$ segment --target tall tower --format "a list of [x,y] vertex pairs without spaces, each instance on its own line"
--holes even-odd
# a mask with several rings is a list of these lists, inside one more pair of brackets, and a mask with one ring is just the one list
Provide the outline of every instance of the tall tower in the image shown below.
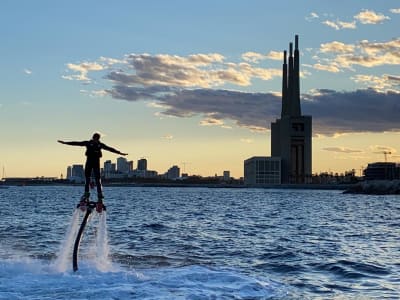
[[282,104],[281,117],[271,124],[271,156],[281,158],[281,183],[306,183],[311,178],[312,170],[312,116],[301,116],[300,95],[300,73],[299,50],[299,45],[298,34],[295,37],[295,48],[293,52],[293,43],[289,43],[289,56],[287,64],[287,52],[284,51],[283,65],[282,70]]

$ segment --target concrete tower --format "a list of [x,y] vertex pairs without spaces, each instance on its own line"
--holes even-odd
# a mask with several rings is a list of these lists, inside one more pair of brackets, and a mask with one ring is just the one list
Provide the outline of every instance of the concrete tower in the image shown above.
[[282,183],[306,183],[311,178],[312,170],[312,120],[311,116],[302,116],[300,102],[300,73],[299,50],[299,45],[298,34],[295,37],[295,48],[293,52],[293,43],[289,43],[289,56],[287,64],[287,52],[284,50],[282,85],[282,104],[281,117],[271,124],[271,156],[281,158],[281,179]]

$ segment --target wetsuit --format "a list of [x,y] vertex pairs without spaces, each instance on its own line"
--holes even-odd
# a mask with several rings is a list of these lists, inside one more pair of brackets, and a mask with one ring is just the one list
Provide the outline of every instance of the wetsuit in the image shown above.
[[95,178],[97,189],[98,198],[100,199],[103,198],[100,171],[100,159],[102,156],[102,149],[118,154],[122,154],[121,152],[100,142],[95,141],[92,140],[88,141],[77,142],[73,141],[69,142],[64,142],[64,144],[75,146],[86,146],[86,152],[85,154],[87,158],[85,166],[85,193],[89,193],[90,178],[93,170]]

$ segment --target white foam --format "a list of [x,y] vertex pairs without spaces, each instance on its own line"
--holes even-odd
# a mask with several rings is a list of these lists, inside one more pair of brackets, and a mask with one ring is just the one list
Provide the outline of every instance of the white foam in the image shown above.
[[79,223],[81,212],[79,209],[75,209],[72,216],[70,224],[68,228],[64,239],[60,246],[57,256],[57,258],[52,265],[55,270],[59,272],[64,272],[70,267],[71,263],[72,249],[79,227]]
[[98,270],[103,272],[112,271],[112,264],[109,258],[109,253],[108,234],[106,218],[106,211],[103,211],[103,213],[99,214],[98,223],[98,227],[96,238],[96,250],[97,250],[95,263]]

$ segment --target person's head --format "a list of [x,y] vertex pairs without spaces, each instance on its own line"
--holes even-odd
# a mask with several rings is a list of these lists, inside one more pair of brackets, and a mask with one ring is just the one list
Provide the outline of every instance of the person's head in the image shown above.
[[92,137],[93,140],[95,141],[99,141],[101,136],[100,135],[99,133],[94,133]]

